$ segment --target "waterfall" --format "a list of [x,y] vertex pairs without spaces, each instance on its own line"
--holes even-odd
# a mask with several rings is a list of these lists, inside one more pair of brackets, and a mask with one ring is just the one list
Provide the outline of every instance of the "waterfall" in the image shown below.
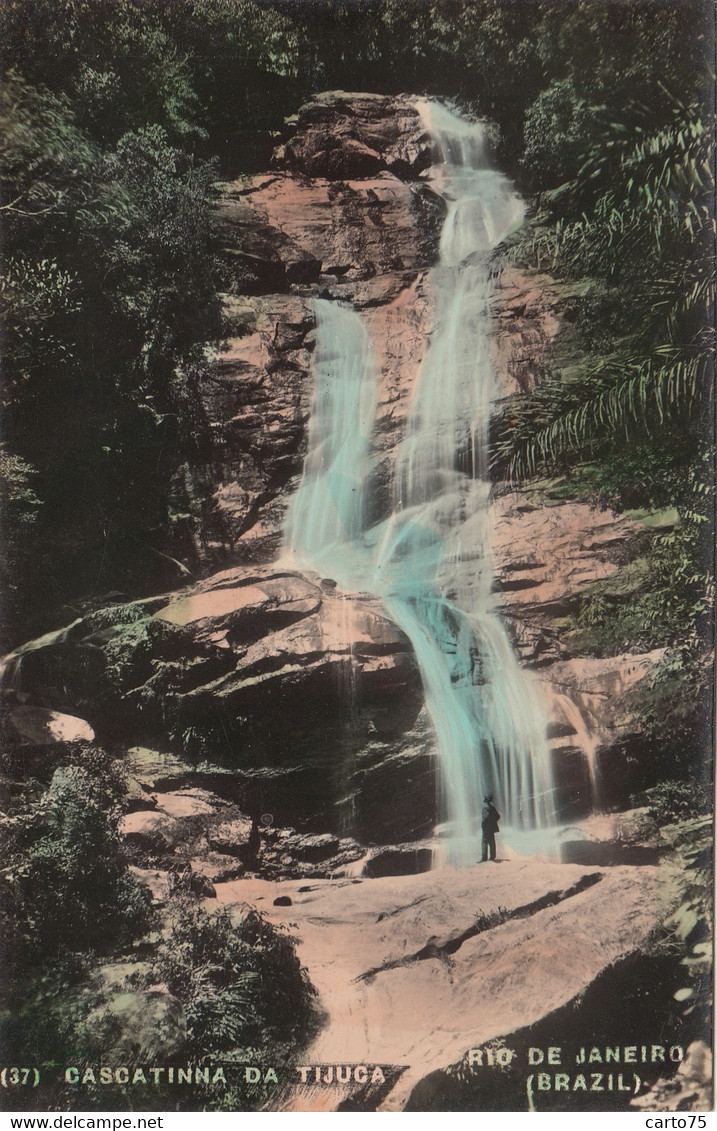
[[544,847],[535,832],[551,825],[553,796],[544,707],[536,682],[518,663],[494,599],[488,510],[487,437],[490,409],[496,392],[489,353],[490,254],[523,219],[523,204],[508,180],[491,166],[484,125],[468,122],[438,103],[417,104],[434,139],[438,158],[431,173],[448,206],[439,244],[439,261],[430,273],[435,299],[435,320],[395,459],[391,515],[373,526],[367,525],[364,504],[371,489],[371,437],[379,376],[368,335],[359,315],[352,308],[323,299],[316,300],[315,386],[304,474],[286,515],[285,546],[296,563],[332,577],[342,588],[380,596],[389,615],[411,640],[422,677],[427,708],[435,733],[451,863],[475,863],[483,797],[491,792],[504,821],[503,836],[517,846]]
[[23,658],[29,654],[51,648],[57,644],[63,644],[70,638],[73,629],[82,624],[82,618],[76,618],[73,622],[57,630],[53,630],[23,644],[4,656],[0,658],[0,693],[19,690],[21,685],[21,674]]
[[303,563],[321,572],[329,572],[331,560],[338,549],[357,543],[363,534],[366,487],[371,471],[370,441],[374,417],[377,379],[369,336],[358,315],[349,308],[324,300],[315,300],[316,342],[314,357],[314,400],[308,426],[308,450],[301,483],[291,502],[285,527],[285,542]]

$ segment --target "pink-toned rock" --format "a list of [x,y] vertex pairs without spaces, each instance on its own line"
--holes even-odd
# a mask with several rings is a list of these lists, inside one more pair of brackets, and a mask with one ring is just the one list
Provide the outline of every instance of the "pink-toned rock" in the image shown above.
[[514,268],[504,268],[496,278],[490,306],[492,321],[490,352],[502,397],[529,392],[540,382],[551,342],[556,335],[560,325],[559,311],[561,299],[555,292],[555,282],[550,276],[537,272],[520,271]]
[[540,674],[544,682],[549,727],[548,731],[556,774],[562,797],[569,799],[565,815],[583,815],[593,809],[625,803],[639,780],[632,784],[635,777],[635,759],[630,756],[630,745],[640,738],[640,722],[635,706],[633,693],[640,683],[653,672],[665,653],[665,649],[656,649],[646,654],[624,654],[608,658],[582,657],[553,663],[541,669]]
[[155,794],[157,810],[177,820],[211,815],[216,811],[218,799],[214,802],[209,799],[209,795],[205,795],[205,791],[185,790],[172,793],[160,794]]
[[248,860],[251,854],[250,841],[253,823],[249,817],[236,818],[211,830],[209,834],[209,846],[215,852],[226,856],[237,857],[243,860]]
[[211,850],[202,857],[191,861],[191,866],[194,873],[205,877],[210,883],[225,882],[238,878],[244,873],[245,866],[235,855],[217,852]]
[[[213,437],[210,506],[203,506],[197,548],[200,557],[217,562],[237,556],[239,539],[278,498],[280,505],[257,555],[265,561],[276,555],[286,502],[281,490],[301,469],[301,450],[311,394],[310,367],[312,358],[305,341],[314,324],[307,299],[282,294],[237,300],[226,295],[226,313],[238,330],[212,358],[208,380],[202,386],[203,402]],[[207,488],[187,478],[184,491],[192,499]],[[252,550],[242,544],[243,557],[256,556],[256,542]]]
[[126,1065],[136,1058],[146,1063],[163,1062],[182,1054],[187,1036],[186,1016],[181,1002],[170,993],[166,986],[153,986],[146,990],[120,992],[107,999],[87,1017],[87,1047],[102,1057],[102,1063],[112,1066]]
[[153,852],[160,852],[169,850],[175,841],[180,827],[179,823],[166,813],[155,811],[135,811],[124,815],[120,821],[119,830],[121,835],[128,843],[133,844],[143,850]]
[[[467,1051],[500,1037],[510,1046],[508,1035],[536,1022],[579,997],[605,970],[647,947],[664,911],[654,868],[613,867],[606,870],[515,859],[494,867],[447,869],[363,881],[320,881],[307,892],[300,880],[273,884],[257,879],[217,885],[218,901],[237,905],[231,912],[238,917],[246,900],[255,903],[273,923],[291,923],[300,958],[318,992],[327,1021],[305,1056],[308,1064],[400,1064],[408,1067],[381,1103],[381,1110],[402,1110],[417,1082],[433,1071],[458,1063]],[[316,1100],[333,1108],[346,1098],[346,1090],[324,1088]],[[475,929],[481,916],[488,920],[484,929]]]
[[377,399],[375,432],[373,439],[374,452],[378,460],[377,485],[379,492],[383,486],[386,498],[384,506],[388,506],[388,490],[395,452],[403,433],[406,418],[425,353],[434,313],[434,296],[425,273],[421,273],[389,303],[382,304],[366,311],[364,317],[374,349],[375,360],[380,376]]
[[331,92],[304,106],[292,123],[293,135],[283,149],[283,169],[271,175],[242,178],[224,186],[215,211],[216,229],[236,270],[236,294],[225,295],[225,311],[234,330],[222,350],[216,353],[201,393],[214,442],[210,463],[200,476],[186,466],[177,477],[178,506],[188,510],[197,559],[205,566],[231,560],[270,562],[278,554],[288,495],[301,470],[311,395],[312,297],[318,293],[364,308],[382,376],[376,445],[381,462],[376,479],[376,508],[387,509],[388,454],[394,447],[423,353],[432,315],[432,298],[425,291],[421,277],[434,258],[444,206],[430,186],[416,178],[430,161],[430,141],[414,105],[408,99]]
[[386,616],[380,601],[329,590],[323,592],[318,608],[285,627],[267,633],[239,652],[234,669],[213,683],[209,689],[203,686],[189,693],[187,700],[205,699],[208,689],[215,698],[232,703],[234,710],[240,710],[243,703],[265,704],[265,709],[271,710],[271,702],[281,702],[287,686],[300,687],[302,682],[308,685],[318,679],[329,687],[334,684],[339,695],[341,684],[365,689],[364,672],[368,675],[368,686],[375,691],[387,692],[393,685],[397,693],[407,686],[418,687],[418,678],[409,643],[403,634]]
[[59,743],[90,742],[94,741],[95,735],[93,728],[84,719],[57,711],[28,705],[12,707],[8,712],[7,717],[11,727],[20,738],[21,744],[33,746],[51,746]]
[[[425,269],[431,248],[426,233],[419,228],[421,213],[433,210],[438,218],[440,206],[429,187],[423,184],[407,184],[386,171],[369,179],[354,181],[303,180],[283,173],[249,194],[242,206],[250,205],[271,229],[280,232],[291,248],[297,248],[320,263],[322,276],[330,294],[360,306],[394,300],[401,288],[409,284],[418,271]],[[225,225],[230,222],[225,211]]]

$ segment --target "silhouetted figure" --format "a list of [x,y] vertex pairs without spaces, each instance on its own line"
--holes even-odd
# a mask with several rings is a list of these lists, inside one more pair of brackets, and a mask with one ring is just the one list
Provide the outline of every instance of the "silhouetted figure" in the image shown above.
[[261,838],[259,828],[259,823],[255,815],[252,819],[252,825],[248,841],[247,849],[248,863],[256,864],[261,845]]
[[482,832],[482,853],[481,862],[496,861],[496,846],[495,835],[499,830],[500,815],[493,805],[493,795],[489,794],[484,799],[481,824]]

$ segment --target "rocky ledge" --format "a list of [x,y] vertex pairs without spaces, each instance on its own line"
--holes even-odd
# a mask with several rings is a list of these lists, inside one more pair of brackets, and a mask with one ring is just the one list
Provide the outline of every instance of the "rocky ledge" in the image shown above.
[[[384,879],[269,883],[259,879],[217,884],[217,900],[232,907],[248,900],[272,921],[290,928],[327,1016],[326,1024],[301,1062],[306,1065],[361,1064],[400,1067],[377,1102],[381,1111],[430,1110],[432,1075],[440,1071],[439,1110],[444,1110],[447,1094],[457,1110],[527,1110],[527,1044],[570,1046],[573,1074],[578,1047],[595,1045],[601,1026],[598,1001],[581,1014],[581,1004],[596,986],[603,1005],[610,981],[645,948],[668,904],[653,867],[601,869],[514,859],[458,871],[442,869],[419,875]],[[287,1088],[274,1102],[278,1110],[361,1110],[355,1083],[312,1086]],[[651,1016],[643,1000],[633,1016],[621,1020],[612,1015],[613,1032],[605,1044],[640,1044],[669,1030],[669,1043],[679,1045],[684,1033],[678,1020]],[[457,1071],[469,1049],[514,1047],[516,1059],[514,1073],[487,1080]],[[641,1066],[642,1092],[661,1075],[662,1063]],[[554,1035],[536,1025],[566,1012]],[[467,1089],[475,1085],[498,1093],[471,1100]],[[546,1111],[570,1106],[551,1097]]]
[[[21,649],[7,660],[16,705],[8,717],[18,743],[28,752],[38,744],[27,711],[61,711],[71,702],[87,720],[99,742],[127,747],[136,744],[179,753],[189,763],[208,762],[230,772],[234,799],[240,798],[250,812],[271,813],[280,826],[303,824],[306,831],[350,833],[371,840],[411,838],[427,832],[435,821],[433,775],[420,680],[410,643],[386,616],[378,600],[340,591],[332,581],[277,567],[239,567],[219,573],[191,588],[133,604],[110,607],[80,619],[41,648]],[[36,707],[19,706],[31,696]]]

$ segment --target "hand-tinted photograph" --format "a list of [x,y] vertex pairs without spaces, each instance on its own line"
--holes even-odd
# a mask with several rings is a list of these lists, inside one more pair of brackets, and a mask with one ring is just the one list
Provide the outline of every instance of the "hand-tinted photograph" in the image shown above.
[[0,1099],[5,1110],[68,1112],[705,1112],[712,1109],[712,838],[714,680],[715,28],[709,0],[6,0],[0,18],[5,53],[2,104],[2,634]]

